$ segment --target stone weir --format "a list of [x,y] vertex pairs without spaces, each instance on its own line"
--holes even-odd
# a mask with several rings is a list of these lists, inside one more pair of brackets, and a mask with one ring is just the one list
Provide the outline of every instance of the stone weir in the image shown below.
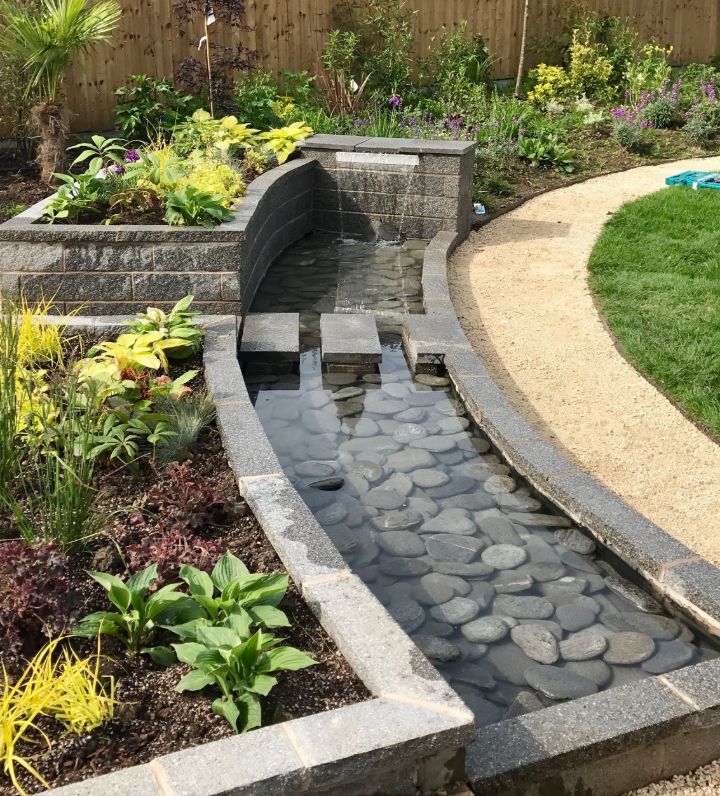
[[346,236],[416,237],[428,240],[442,230],[465,236],[469,232],[474,151],[474,143],[318,135],[303,142],[297,158],[254,179],[233,220],[212,229],[157,225],[45,224],[40,222],[47,199],[0,226],[0,291],[7,296],[23,295],[31,302],[43,297],[54,301],[58,311],[94,315],[131,313],[150,305],[167,308],[187,294],[195,295],[195,304],[203,313],[244,315],[269,266],[286,248],[314,229],[327,230]]

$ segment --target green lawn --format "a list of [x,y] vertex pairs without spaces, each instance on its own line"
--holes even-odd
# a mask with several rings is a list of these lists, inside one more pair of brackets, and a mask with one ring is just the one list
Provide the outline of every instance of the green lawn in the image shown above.
[[720,435],[720,192],[675,187],[626,204],[607,224],[592,254],[590,265],[592,287],[598,297],[601,310],[629,360],[695,417],[716,433]]

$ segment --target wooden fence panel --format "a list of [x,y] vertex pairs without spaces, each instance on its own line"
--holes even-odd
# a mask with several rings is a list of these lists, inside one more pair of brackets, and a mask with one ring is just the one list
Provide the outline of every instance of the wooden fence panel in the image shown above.
[[[115,88],[123,84],[128,74],[145,73],[157,76],[172,76],[183,59],[191,55],[202,59],[197,47],[202,31],[199,22],[183,35],[171,10],[172,0],[123,0],[123,19],[112,46],[102,46],[78,62],[68,75],[67,92],[76,130],[105,129],[112,125]],[[273,71],[315,69],[327,33],[333,26],[337,0],[247,0],[247,30],[223,30],[218,23],[210,31],[218,43],[231,43],[239,38],[250,49],[258,52],[258,64]],[[603,12],[628,17],[643,37],[654,37],[664,44],[674,44],[674,62],[706,61],[720,50],[720,0],[589,0],[591,6]],[[408,7],[417,12],[412,19],[417,38],[416,55],[423,56],[443,25],[452,26],[467,18],[472,31],[485,35],[495,59],[496,77],[512,77],[518,65],[524,0],[408,0]],[[539,44],[559,32],[568,0],[531,0],[528,67],[541,60]]]

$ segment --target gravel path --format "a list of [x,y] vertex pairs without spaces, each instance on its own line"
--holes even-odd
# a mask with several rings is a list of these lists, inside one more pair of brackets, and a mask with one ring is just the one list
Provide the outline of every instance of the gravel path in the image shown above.
[[720,169],[720,158],[641,168],[596,179],[540,196],[470,236],[450,264],[451,289],[457,313],[469,338],[511,400],[540,433],[570,455],[583,468],[649,518],[704,557],[720,564],[720,447],[706,437],[620,355],[595,310],[587,279],[587,261],[605,220],[625,202],[663,188],[665,176],[689,169]]
[[627,796],[717,796],[720,791],[720,761],[715,761],[687,775],[677,776],[672,779],[650,785],[626,795]]

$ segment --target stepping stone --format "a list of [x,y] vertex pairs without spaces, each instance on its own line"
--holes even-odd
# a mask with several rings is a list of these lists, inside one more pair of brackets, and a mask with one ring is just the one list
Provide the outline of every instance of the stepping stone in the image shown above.
[[299,336],[299,313],[252,313],[247,315],[244,322],[240,346],[240,358],[244,360],[253,360],[263,359],[268,355],[285,360],[299,360],[300,345]]
[[345,313],[333,314],[323,313],[320,320],[321,332],[322,362],[333,364],[370,364],[379,363],[382,358],[382,350],[379,339],[374,314],[351,314]]
[[525,678],[528,684],[551,699],[559,700],[580,698],[597,692],[598,686],[590,680],[567,669],[544,665],[532,666],[525,671]]

